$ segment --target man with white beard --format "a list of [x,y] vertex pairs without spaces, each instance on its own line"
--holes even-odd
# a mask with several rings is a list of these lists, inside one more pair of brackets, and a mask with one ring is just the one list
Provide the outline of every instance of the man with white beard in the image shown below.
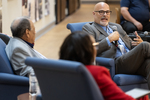
[[84,31],[93,36],[98,43],[99,43],[97,51],[97,56],[101,57],[112,58],[115,60],[116,74],[134,74],[141,75],[147,78],[149,87],[150,90],[150,44],[147,42],[143,42],[143,41],[139,35],[135,31],[136,38],[134,38],[134,42],[131,38],[130,39],[126,33],[119,24],[109,22],[111,12],[108,4],[107,4],[103,2],[100,2],[95,5],[93,13],[94,21],[94,22],[87,23],[87,24],[83,26],[83,31]]

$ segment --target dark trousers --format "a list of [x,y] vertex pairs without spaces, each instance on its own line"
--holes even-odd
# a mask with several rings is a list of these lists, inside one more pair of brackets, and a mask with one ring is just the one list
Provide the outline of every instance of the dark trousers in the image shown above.
[[[126,32],[127,34],[132,33],[139,30],[137,28],[133,23],[126,21],[121,25]],[[141,31],[146,31],[150,32],[150,22],[148,21],[149,22],[142,23],[143,27],[143,30]]]
[[145,77],[146,77],[147,81],[148,79],[148,85],[150,90],[150,43],[146,42],[142,42],[142,43],[135,47],[131,50],[125,54],[115,60],[116,66],[116,70],[117,74],[132,74],[141,75]]

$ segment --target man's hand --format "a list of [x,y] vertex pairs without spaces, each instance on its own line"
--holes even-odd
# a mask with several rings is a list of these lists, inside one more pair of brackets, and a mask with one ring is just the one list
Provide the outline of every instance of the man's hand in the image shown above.
[[110,42],[116,41],[119,40],[119,33],[116,31],[115,31],[109,35],[108,38]]
[[135,31],[136,38],[134,38],[134,41],[132,43],[133,46],[136,46],[142,42],[143,42],[143,41],[139,35],[138,36],[137,31]]
[[140,22],[136,21],[135,23],[134,21],[134,24],[137,28],[139,31],[143,30],[143,26]]

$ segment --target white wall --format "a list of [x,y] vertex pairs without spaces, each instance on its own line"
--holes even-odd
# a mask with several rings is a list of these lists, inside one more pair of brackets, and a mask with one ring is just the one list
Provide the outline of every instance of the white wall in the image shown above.
[[2,27],[3,33],[5,33],[11,35],[10,28],[11,23],[13,20],[15,18],[19,16],[21,16],[22,13],[20,8],[21,8],[22,3],[20,2],[23,0],[2,0]]
[[[3,33],[5,33],[9,35],[11,35],[10,26],[12,21],[17,17],[23,16],[22,15],[22,0],[2,0],[2,27]],[[49,15],[45,17],[44,14],[44,0],[43,1],[43,18],[40,20],[34,23],[35,27],[37,33],[41,30],[48,26],[50,26],[50,24],[54,24],[55,22],[55,0],[49,0],[50,2],[50,13]]]

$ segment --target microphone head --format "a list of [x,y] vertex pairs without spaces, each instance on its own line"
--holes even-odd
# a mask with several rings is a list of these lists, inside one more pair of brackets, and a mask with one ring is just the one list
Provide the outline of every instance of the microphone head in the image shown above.
[[115,30],[113,31],[117,31],[117,26],[112,26],[112,28]]
[[148,32],[146,31],[145,30],[144,35],[148,35]]

